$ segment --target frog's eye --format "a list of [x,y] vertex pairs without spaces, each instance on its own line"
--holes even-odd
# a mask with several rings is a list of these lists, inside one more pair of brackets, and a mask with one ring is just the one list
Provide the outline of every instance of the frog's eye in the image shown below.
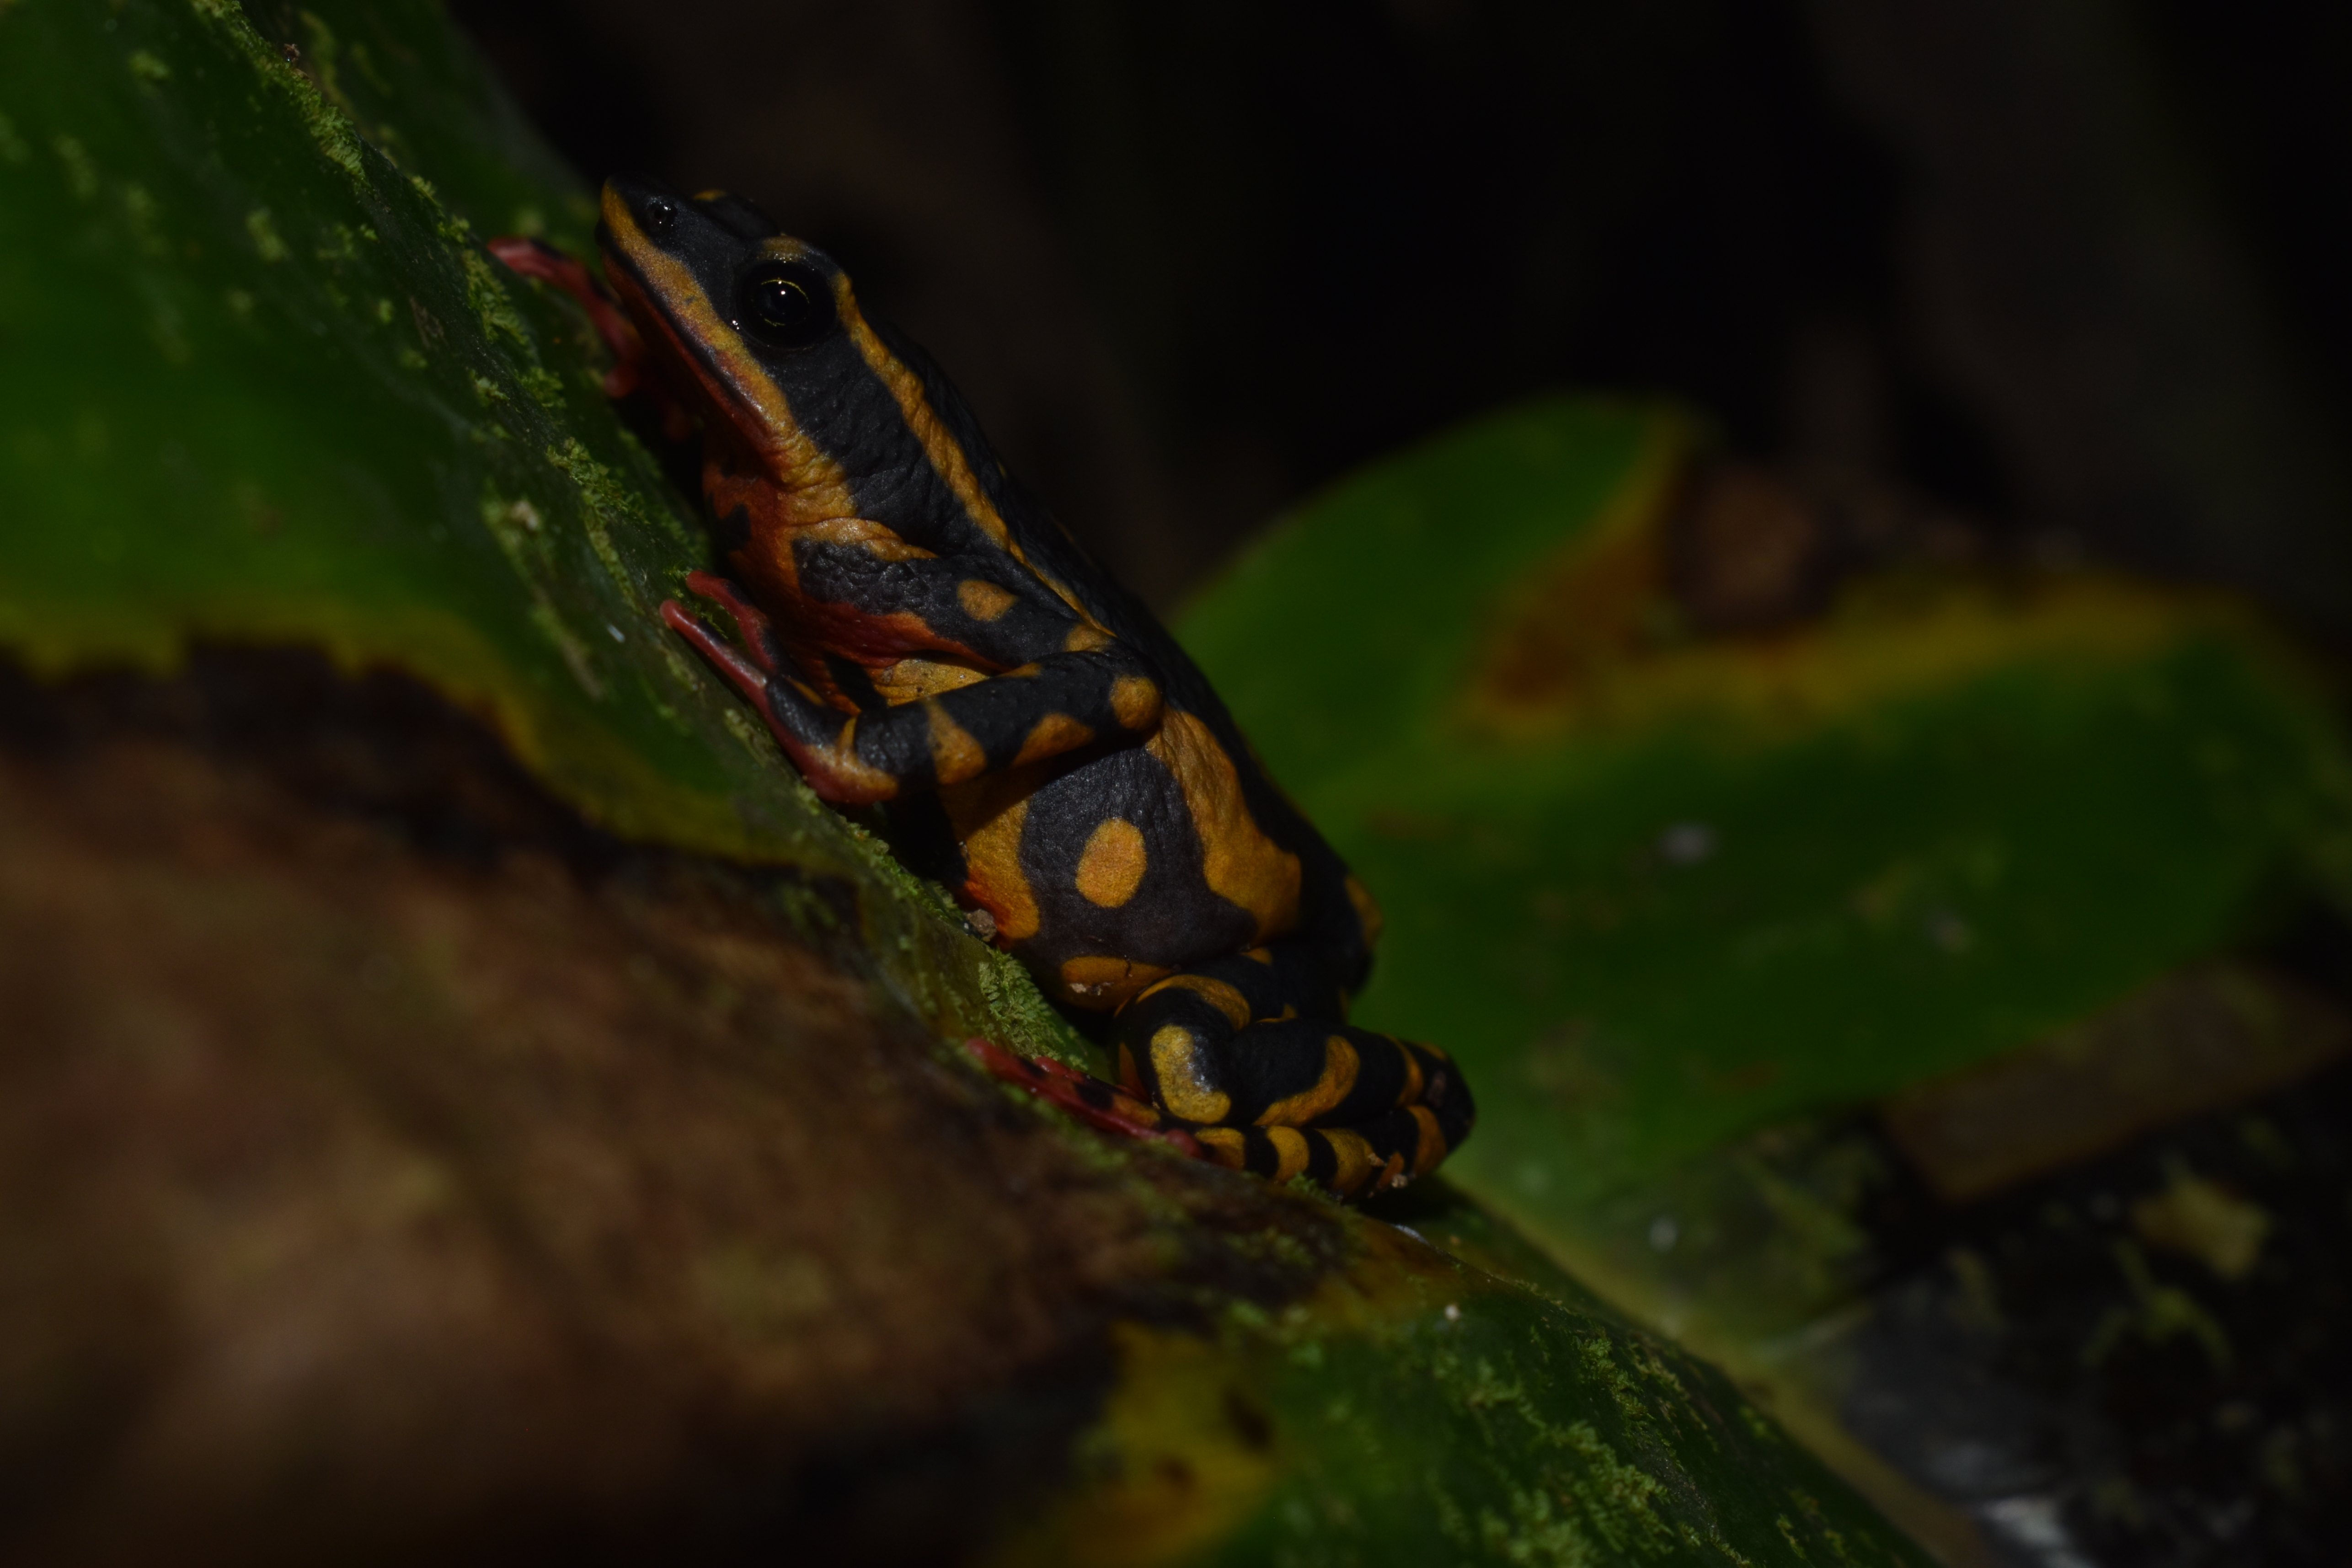
[[782,349],[805,348],[823,338],[835,323],[830,284],[820,271],[804,264],[785,262],[767,264],[747,275],[739,290],[740,327],[762,342]]

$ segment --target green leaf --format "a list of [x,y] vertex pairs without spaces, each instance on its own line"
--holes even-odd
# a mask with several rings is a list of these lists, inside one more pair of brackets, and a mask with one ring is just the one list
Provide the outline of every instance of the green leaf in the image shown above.
[[[2244,1093],[2324,1047],[2294,1033],[2292,1000],[2226,960],[2310,899],[2345,902],[2350,768],[2327,693],[2242,605],[2089,573],[1911,571],[1852,583],[1825,617],[1766,637],[1695,637],[1666,590],[1665,504],[1692,434],[1672,410],[1555,398],[1496,415],[1360,472],[1303,508],[1198,603],[1180,628],[1267,762],[1382,902],[1389,926],[1359,1020],[1446,1047],[1477,1095],[1481,1120],[1446,1174],[1626,1310],[1769,1392],[1775,1415],[1920,1539],[1963,1559],[1984,1550],[1970,1519],[1914,1486],[1844,1429],[1861,1285],[1879,1264],[1862,1207],[1892,1176],[1851,1113],[1901,1089],[1930,1106],[1955,1071],[2001,1056],[2015,1084],[2096,1082],[2088,1067],[2064,1077],[2088,1039],[2127,1047],[2138,1019],[2180,1005],[2243,1016]],[[2047,1149],[2002,1147],[1979,1115],[1969,1157],[1986,1169],[2047,1158]],[[2134,1125],[2129,1103],[2081,1119],[2087,1129]]]
[[[948,904],[808,793],[738,700],[659,629],[655,609],[708,550],[692,516],[601,395],[602,350],[571,304],[495,267],[481,240],[515,227],[582,247],[592,208],[426,0],[322,0],[314,7],[207,0],[0,0],[0,647],[48,675],[111,665],[168,671],[198,642],[318,646],[346,667],[402,669],[489,719],[522,763],[588,819],[627,837],[798,869],[848,891],[856,945],[929,1026],[1078,1057],[1073,1037],[1010,961],[963,935]],[[1129,1323],[1121,1375],[1060,1507],[1006,1549],[1031,1561],[1425,1562],[1434,1553],[1547,1562],[1596,1550],[1668,1560],[1916,1562],[1916,1553],[1704,1367],[1619,1324],[1475,1207],[1424,1194],[1422,1221],[1463,1263],[1358,1213],[1337,1220],[1357,1252],[1298,1312],[1275,1319],[1234,1293],[1203,1292],[1204,1332]],[[1165,1155],[1064,1129],[1076,1148],[1131,1175]],[[1184,1244],[1244,1268],[1265,1237],[1204,1229]],[[1239,1210],[1313,1202],[1202,1172],[1234,1184]],[[1152,1491],[1170,1475],[1208,1479],[1213,1508],[1190,1485]]]
[[490,718],[522,761],[590,819],[617,833],[847,879],[883,973],[944,1031],[982,1029],[1035,1049],[1080,1049],[1010,961],[961,934],[946,904],[805,790],[755,720],[659,626],[655,609],[708,554],[699,529],[602,395],[603,350],[575,308],[497,266],[481,242],[504,227],[542,227],[576,248],[587,244],[591,198],[527,131],[432,3],[257,7],[288,30],[268,38],[229,0],[88,5],[23,0],[0,10],[0,340],[14,372],[0,387],[0,482],[14,521],[0,535],[0,639],[42,671],[111,663],[168,668],[192,641],[313,643],[347,668],[397,667]]
[[[1847,1489],[1747,1402],[1719,1372],[1625,1325],[1459,1195],[1436,1184],[1416,1194],[1411,1216],[1452,1258],[1389,1226],[1360,1221],[1357,1261],[1309,1300],[1279,1316],[1231,1312],[1216,1341],[1137,1326],[1122,1335],[1120,1379],[1101,1425],[1078,1445],[1069,1496],[1011,1538],[1001,1563],[1925,1563],[1925,1555],[1858,1507]],[[1457,1258],[1508,1268],[1507,1280]]]
[[1679,629],[1662,587],[1661,497],[1689,437],[1671,412],[1555,399],[1496,416],[1360,473],[1305,508],[1192,609],[1181,630],[1273,769],[1370,886],[1390,923],[1359,1017],[1453,1050],[1479,1096],[1481,1125],[1448,1171],[1539,1229],[1574,1233],[1594,1203],[1751,1129],[1801,1111],[1870,1099],[2081,1020],[2182,963],[2228,947],[2294,890],[2336,883],[2352,771],[2318,688],[2252,616],[2231,603],[2092,574],[1919,574],[1858,584],[1823,621],[1766,639],[1698,638]]

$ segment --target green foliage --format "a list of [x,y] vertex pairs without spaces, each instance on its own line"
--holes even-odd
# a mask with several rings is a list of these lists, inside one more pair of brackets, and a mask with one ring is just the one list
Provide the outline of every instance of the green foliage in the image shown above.
[[616,832],[848,879],[884,975],[943,1030],[982,1028],[1039,1050],[1076,1048],[1011,963],[961,934],[944,903],[805,790],[756,721],[661,629],[654,610],[707,555],[708,542],[599,389],[604,353],[577,310],[488,258],[485,237],[522,228],[584,251],[594,213],[590,196],[528,131],[430,1],[241,8],[230,0],[31,0],[0,8],[0,341],[13,373],[0,383],[0,480],[13,524],[0,534],[0,640],[42,670],[120,663],[167,668],[192,640],[316,644],[346,666],[401,668],[492,719],[521,759],[586,816]]
[[1983,1550],[1969,1520],[1904,1483],[1847,1433],[1848,1338],[1874,1250],[1864,1203],[1895,1177],[1850,1111],[2042,1039],[2059,1055],[2089,1026],[2257,939],[2305,900],[2344,899],[2349,769],[2328,694],[2242,605],[2092,574],[1914,569],[1850,583],[1824,617],[1764,637],[1696,636],[1666,591],[1666,500],[1688,434],[1669,412],[1556,399],[1490,417],[1361,472],[1306,507],[1204,598],[1180,628],[1272,767],[1381,899],[1390,924],[1359,1018],[1451,1049],[1479,1096],[1480,1123],[1446,1173],[1627,1310],[1717,1360],[1921,1538],[1961,1557]]
[[[516,228],[584,246],[587,196],[520,124],[430,1],[0,0],[0,647],[48,674],[109,665],[168,669],[194,641],[319,646],[348,668],[397,668],[482,713],[556,794],[616,834],[793,868],[848,889],[874,967],[940,1033],[982,1028],[1012,1045],[1069,1050],[1071,1037],[1010,963],[963,936],[944,902],[811,795],[736,700],[658,629],[653,612],[707,551],[690,516],[600,394],[601,352],[571,306],[492,265],[481,239]],[[1133,1525],[1135,1498],[1073,1479],[1067,1533],[1029,1543],[1046,1560],[1582,1561],[1594,1552],[1673,1560],[1909,1562],[1909,1549],[1706,1369],[1622,1328],[1474,1207],[1440,1203],[1444,1244],[1514,1284],[1350,1215],[1360,1263],[1279,1324],[1227,1302],[1223,1337],[1142,1330],[1095,1444],[1174,1447],[1241,1477],[1219,1512],[1178,1496],[1170,1536]],[[1385,727],[1360,683],[1339,682],[1335,758]],[[1238,1389],[1259,1414],[1237,1428],[1222,1404],[1201,1421],[1159,1402],[1176,1391]],[[1070,1131],[1108,1163],[1164,1157]],[[1265,673],[1286,681],[1311,671],[1277,652]],[[1584,465],[1595,499],[1614,471]],[[1364,605],[1328,605],[1345,626]]]
[[1660,496],[1685,436],[1666,413],[1555,400],[1488,419],[1362,472],[1307,507],[1197,605],[1181,628],[1270,764],[1372,888],[1391,922],[1360,1017],[1454,1050],[1480,1095],[1481,1127],[1449,1171],[1542,1230],[1573,1233],[1595,1202],[1769,1121],[1879,1095],[2081,1020],[2176,965],[2240,941],[2284,898],[2336,883],[2351,775],[2331,713],[2309,679],[2236,606],[2084,574],[2021,578],[1928,572],[1854,585],[1825,621],[1766,638],[1696,637],[1679,626],[1658,581]]
[[[1310,1301],[1272,1321],[1254,1312],[1230,1313],[1217,1342],[1139,1329],[1123,1338],[1121,1379],[1102,1426],[1080,1446],[1067,1500],[1016,1537],[1003,1562],[1280,1563],[1318,1568],[1388,1563],[1918,1563],[1924,1556],[1857,1507],[1843,1486],[1752,1407],[1720,1373],[1624,1325],[1469,1204],[1440,1186],[1416,1192],[1413,1222],[1449,1258],[1395,1231],[1368,1230],[1360,1260]],[[1458,1258],[1512,1265],[1507,1281]]]
[[[40,373],[11,376],[0,400],[7,490],[42,526],[8,531],[0,629],[49,668],[110,657],[163,664],[190,637],[317,637],[350,663],[398,662],[493,710],[518,747],[599,818],[626,831],[663,828],[741,849],[808,841],[815,816],[776,805],[761,760],[728,754],[693,700],[693,671],[649,630],[651,610],[698,547],[603,402],[580,321],[509,279],[482,251],[467,211],[503,225],[475,176],[487,157],[426,172],[396,164],[231,5],[109,6],[101,27],[86,9],[39,3],[8,15],[6,109],[19,152],[1,166],[0,238],[10,259],[0,310],[13,355]],[[311,69],[377,59],[309,16]],[[402,108],[432,123],[448,97],[419,75]],[[551,184],[537,190],[541,207],[579,213],[583,194]],[[756,826],[729,801],[771,796]]]

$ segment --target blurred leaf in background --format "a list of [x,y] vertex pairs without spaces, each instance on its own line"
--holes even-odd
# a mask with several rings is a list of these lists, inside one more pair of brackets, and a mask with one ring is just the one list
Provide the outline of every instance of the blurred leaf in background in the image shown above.
[[[1479,1130],[1448,1171],[1616,1300],[1780,1390],[1783,1413],[1831,1448],[1851,1376],[1789,1348],[1868,1300],[1874,1272],[1935,1255],[1936,1205],[1915,1205],[1909,1244],[1873,1232],[1871,1207],[1900,1176],[1973,1199],[2162,1124],[2293,1082],[2341,1054],[2336,1011],[2263,973],[2209,970],[2352,890],[2352,775],[2331,699],[2315,672],[2241,604],[2084,570],[1914,550],[1839,567],[1799,500],[1767,480],[1710,469],[1682,416],[1637,405],[1552,398],[1478,421],[1360,473],[1306,505],[1192,607],[1181,628],[1266,759],[1380,898],[1390,921],[1361,1019],[1454,1050],[1480,1097]],[[1786,579],[1776,614],[1727,616],[1740,574]],[[1908,1089],[1887,1121],[1901,1152],[1836,1120]],[[1934,1086],[1976,1063],[2015,1057],[2000,1091]],[[2152,995],[2170,1025],[2106,1021]],[[2033,1068],[2028,1048],[2057,1037],[2063,1067]],[[1881,1425],[1927,1419],[1895,1399]]]
[[1628,406],[1550,401],[1492,418],[1367,471],[1310,504],[1189,613],[1183,632],[1272,765],[1384,900],[1391,928],[1363,1014],[1375,1026],[1445,1038],[1496,1092],[1464,1167],[1534,1213],[1604,1191],[1789,1111],[1879,1095],[2073,1023],[2180,963],[2226,948],[2296,890],[2323,890],[2352,846],[2352,773],[2317,684],[2241,608],[2085,573],[1916,572],[1852,584],[1825,619],[1758,638],[1707,637],[1675,624],[1664,525],[1685,439],[1675,416]]

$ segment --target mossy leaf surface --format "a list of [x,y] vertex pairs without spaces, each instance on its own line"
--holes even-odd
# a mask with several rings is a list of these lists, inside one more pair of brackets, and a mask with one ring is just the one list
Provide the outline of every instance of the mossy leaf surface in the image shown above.
[[1412,1194],[1410,1230],[1358,1219],[1356,1262],[1286,1312],[1229,1312],[1214,1340],[1137,1326],[1120,1341],[1122,1375],[1102,1424],[1077,1449],[1068,1498],[1013,1534],[1000,1563],[1294,1564],[1328,1568],[1384,1563],[1925,1563],[1925,1555],[1860,1506],[1846,1487],[1748,1403],[1719,1371],[1622,1322],[1460,1192],[1435,1182]]
[[525,763],[591,821],[622,835],[848,879],[885,975],[941,1028],[982,1028],[1042,1049],[1072,1049],[1068,1034],[1005,960],[957,931],[944,905],[806,790],[752,718],[661,627],[655,612],[709,552],[692,514],[601,393],[604,352],[580,310],[490,259],[484,239],[520,227],[584,252],[594,211],[588,193],[528,131],[433,3],[240,6],[228,0],[25,1],[0,9],[0,345],[13,372],[0,386],[0,483],[13,522],[0,536],[0,641],[42,671],[126,664],[161,671],[194,641],[322,646],[347,668],[392,667],[420,678],[490,720]]
[[[584,247],[588,197],[524,128],[429,1],[0,0],[0,647],[43,675],[123,666],[167,672],[202,643],[321,647],[347,668],[401,669],[488,719],[536,777],[590,821],[625,837],[799,870],[845,889],[872,964],[938,1033],[979,1029],[1026,1048],[1069,1050],[1070,1036],[1010,963],[959,931],[942,900],[809,794],[734,698],[658,628],[654,611],[709,551],[691,514],[601,395],[602,350],[571,304],[492,264],[481,241],[512,228]],[[1055,1561],[1580,1561],[1595,1551],[1658,1561],[1916,1561],[1899,1538],[1740,1404],[1718,1376],[1619,1325],[1470,1206],[1455,1205],[1446,1256],[1360,1214],[1342,1217],[1358,1255],[1294,1316],[1276,1320],[1223,1298],[1202,1303],[1213,1333],[1135,1324],[1096,1451],[1174,1454],[1180,1465],[1075,1474],[1066,1504],[1006,1550]],[[1123,1168],[1162,1156],[1070,1131],[1092,1158]],[[1230,1479],[1218,1509],[1151,1477]],[[1248,1406],[1201,1405],[1201,1389],[1236,1390]],[[1245,1253],[1252,1238],[1217,1235],[1198,1245]]]

